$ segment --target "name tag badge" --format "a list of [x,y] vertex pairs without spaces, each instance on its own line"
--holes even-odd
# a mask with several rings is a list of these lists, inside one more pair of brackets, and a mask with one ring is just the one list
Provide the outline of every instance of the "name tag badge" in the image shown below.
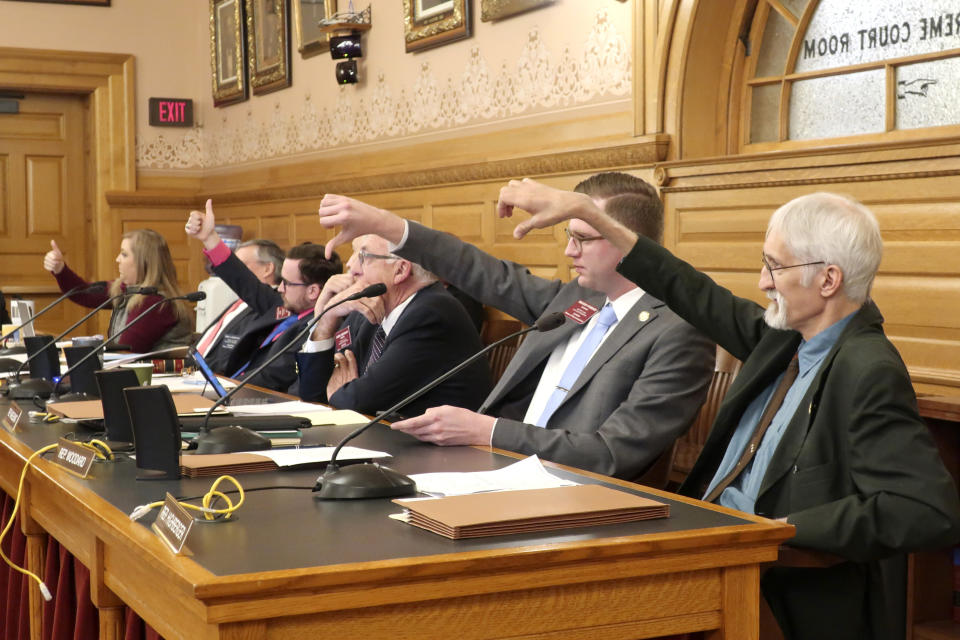
[[5,414],[2,419],[2,424],[4,428],[11,432],[14,431],[24,411],[18,406],[16,402],[13,402]]
[[352,339],[349,327],[344,327],[335,333],[335,350],[340,351],[352,345]]
[[176,554],[180,554],[194,522],[194,518],[177,502],[171,494],[167,493],[165,501],[152,526],[154,531],[171,549]]
[[592,316],[597,313],[598,308],[581,300],[579,300],[563,312],[565,316],[578,324],[582,325],[589,321]]
[[96,455],[95,452],[75,442],[62,438],[58,441],[58,448],[53,459],[55,463],[69,471],[78,475],[82,478],[86,478],[93,463]]

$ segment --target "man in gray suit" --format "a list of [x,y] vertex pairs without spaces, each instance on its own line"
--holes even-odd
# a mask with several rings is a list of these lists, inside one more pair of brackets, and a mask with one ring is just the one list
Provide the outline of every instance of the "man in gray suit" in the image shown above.
[[[450,235],[435,231],[352,199],[328,194],[321,203],[320,222],[324,227],[342,226],[340,232],[328,245],[328,249],[369,232],[389,240],[392,252],[419,264],[485,304],[493,306],[530,325],[545,313],[562,312],[570,319],[559,330],[529,334],[478,413],[450,406],[434,407],[421,416],[394,423],[393,427],[439,445],[489,445],[627,479],[637,478],[689,427],[703,400],[713,371],[714,345],[615,269],[624,255],[582,220],[570,220],[566,252],[579,276],[570,283],[536,277],[520,264],[502,261]],[[582,182],[577,188],[629,228],[660,242],[663,228],[663,207],[654,189],[643,180],[623,173],[602,173]]]

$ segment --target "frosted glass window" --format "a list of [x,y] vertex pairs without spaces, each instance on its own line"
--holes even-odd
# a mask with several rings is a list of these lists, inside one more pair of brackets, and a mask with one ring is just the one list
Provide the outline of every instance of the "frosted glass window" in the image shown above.
[[896,111],[896,129],[909,129],[954,124],[960,124],[960,58],[949,58],[940,60],[930,61],[899,67],[896,73],[897,90]]
[[883,69],[797,81],[792,84],[789,114],[789,140],[815,139],[884,132],[885,128],[885,73]]
[[949,50],[960,46],[960,11],[955,0],[911,0],[875,0],[855,2],[848,0],[821,0],[814,13],[800,46],[795,72],[804,72],[894,59],[916,55]]
[[789,50],[794,34],[794,27],[778,12],[771,8],[769,14],[760,49],[756,72],[756,77],[782,76],[785,72],[785,66]]
[[795,17],[800,18],[809,1],[810,0],[782,0],[782,3]]
[[752,89],[750,143],[764,142],[774,142],[779,140],[779,100],[781,84],[776,84],[756,86]]

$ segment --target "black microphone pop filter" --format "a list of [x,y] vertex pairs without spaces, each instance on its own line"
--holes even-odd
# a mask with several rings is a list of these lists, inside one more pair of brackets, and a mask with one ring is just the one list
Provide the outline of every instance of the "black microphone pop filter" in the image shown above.
[[106,281],[98,281],[90,284],[82,291],[85,293],[91,293],[103,291],[107,288],[108,284]]
[[563,325],[565,321],[565,317],[563,313],[559,312],[553,312],[537,319],[534,325],[539,332],[551,331]]
[[383,295],[387,289],[385,283],[376,283],[368,286],[359,292],[350,296],[347,300],[354,300],[369,297],[375,297]]
[[129,295],[154,295],[158,293],[158,288],[154,286],[132,286],[127,288],[126,293]]
[[183,296],[185,300],[192,302],[202,301],[202,300],[206,299],[207,295],[204,291],[196,291]]

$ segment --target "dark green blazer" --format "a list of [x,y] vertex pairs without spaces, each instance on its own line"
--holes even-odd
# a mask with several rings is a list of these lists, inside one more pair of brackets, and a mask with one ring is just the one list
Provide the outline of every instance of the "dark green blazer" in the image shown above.
[[[920,548],[950,545],[960,540],[960,505],[955,487],[918,412],[914,390],[902,359],[883,333],[881,312],[869,301],[853,317],[824,362],[782,438],[766,472],[755,506],[757,515],[773,518],[785,517],[797,528],[793,546],[833,553],[847,560],[828,568],[773,568],[763,578],[764,593],[788,638],[904,638],[905,553]],[[749,403],[784,370],[801,342],[800,333],[770,329],[763,320],[763,307],[735,295],[657,245],[642,238],[619,267],[623,274],[663,301],[680,316],[744,362],[720,408],[701,454],[680,491],[700,499],[717,469],[740,418]]]

